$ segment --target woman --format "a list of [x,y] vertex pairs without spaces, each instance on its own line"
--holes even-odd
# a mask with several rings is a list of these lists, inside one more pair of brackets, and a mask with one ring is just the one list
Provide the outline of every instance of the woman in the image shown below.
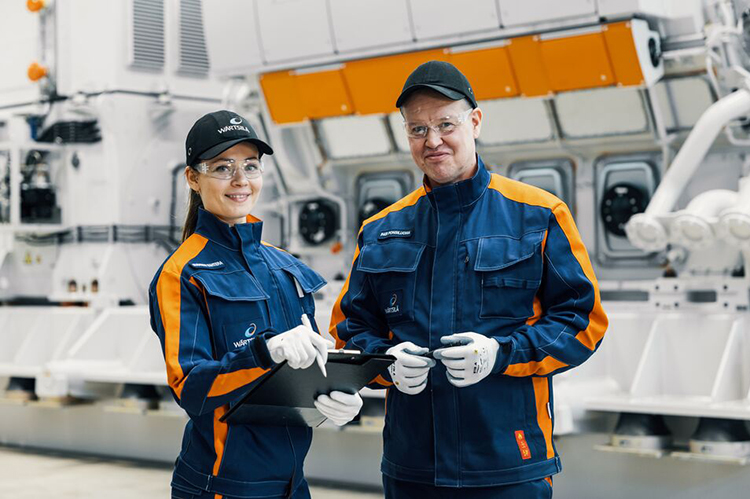
[[[260,241],[262,222],[250,215],[263,187],[261,155],[274,153],[269,145],[259,139],[245,119],[229,111],[217,111],[200,118],[191,128],[186,141],[186,179],[191,190],[182,243],[164,262],[150,285],[151,326],[160,338],[166,363],[168,383],[176,400],[190,416],[173,476],[172,495],[173,499],[277,497],[309,498],[309,492],[303,473],[303,461],[311,444],[312,430],[306,427],[231,425],[218,421],[231,404],[247,392],[249,385],[275,364],[285,360],[294,368],[308,368],[318,357],[324,364],[331,343],[321,337],[306,320],[314,317],[313,293],[326,283],[318,274],[287,253]],[[319,396],[315,404],[319,411],[337,424],[345,424],[357,414],[362,404],[360,396],[336,392]]]

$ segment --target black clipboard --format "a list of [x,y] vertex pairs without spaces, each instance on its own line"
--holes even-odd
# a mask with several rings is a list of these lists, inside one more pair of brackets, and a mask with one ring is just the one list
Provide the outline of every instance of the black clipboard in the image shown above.
[[284,362],[277,365],[256,382],[252,388],[221,417],[220,421],[232,424],[245,424],[283,426],[305,426],[316,427],[327,419],[313,406],[316,396],[336,391],[355,393],[385,371],[396,359],[392,355],[380,354],[365,354],[349,351],[329,352],[326,365],[327,377],[324,377],[316,362],[306,369],[293,369]]

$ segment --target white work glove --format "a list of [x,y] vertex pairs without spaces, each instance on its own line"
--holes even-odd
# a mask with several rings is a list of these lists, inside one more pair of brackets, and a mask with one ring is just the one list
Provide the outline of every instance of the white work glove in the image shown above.
[[266,343],[272,359],[276,364],[286,360],[293,369],[304,369],[308,367],[316,360],[316,356],[320,357],[323,365],[327,361],[328,349],[333,347],[333,343],[315,332],[312,328],[306,325],[301,325],[271,338]]
[[324,394],[317,397],[314,404],[318,411],[338,426],[342,426],[352,420],[361,410],[363,403],[359,393],[351,394],[339,391],[334,391],[327,395]]
[[434,356],[442,362],[447,369],[446,374],[450,383],[457,387],[464,387],[472,385],[482,380],[492,372],[500,345],[495,339],[473,332],[465,332],[441,337],[442,344],[457,345],[436,350]]
[[420,393],[426,386],[429,370],[437,364],[433,359],[419,356],[428,352],[427,348],[418,346],[410,342],[403,342],[385,351],[385,353],[396,357],[396,361],[388,367],[393,382],[397,389],[406,394],[413,395]]

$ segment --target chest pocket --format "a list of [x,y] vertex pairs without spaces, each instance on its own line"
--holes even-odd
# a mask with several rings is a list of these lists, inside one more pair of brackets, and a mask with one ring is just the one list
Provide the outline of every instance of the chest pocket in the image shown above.
[[480,240],[474,269],[481,281],[481,299],[480,318],[526,319],[534,314],[533,305],[536,292],[540,286],[543,265],[541,247],[544,232],[534,232],[517,239],[505,237],[487,237]]
[[214,341],[217,348],[224,349],[218,355],[234,350],[243,348],[257,335],[269,329],[269,316],[267,303],[270,297],[260,286],[255,277],[243,270],[227,272],[204,271],[194,274],[195,279],[199,281],[204,287],[212,325],[215,336]]
[[315,308],[313,294],[320,289],[325,286],[326,282],[319,274],[305,265],[291,265],[281,269],[291,282],[293,298],[296,298],[301,304],[302,312],[314,317]]
[[357,269],[368,274],[376,297],[378,308],[390,325],[414,320],[414,310],[417,274],[417,268],[421,257],[425,249],[425,245],[421,243],[399,241],[395,242],[366,244],[361,250]]

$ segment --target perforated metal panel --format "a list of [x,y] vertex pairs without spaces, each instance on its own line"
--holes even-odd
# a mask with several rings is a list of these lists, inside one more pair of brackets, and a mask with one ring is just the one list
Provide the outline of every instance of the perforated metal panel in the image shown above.
[[190,75],[203,76],[207,75],[210,68],[206,45],[202,14],[202,0],[180,0],[179,32],[179,64],[178,73]]
[[162,70],[165,62],[164,11],[164,0],[132,0],[131,9],[130,66],[137,69]]

